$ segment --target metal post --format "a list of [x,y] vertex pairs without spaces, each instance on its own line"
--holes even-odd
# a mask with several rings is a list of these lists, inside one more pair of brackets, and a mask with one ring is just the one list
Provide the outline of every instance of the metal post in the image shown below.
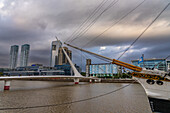
[[142,54],[143,60],[143,69],[145,67],[144,60],[144,54]]

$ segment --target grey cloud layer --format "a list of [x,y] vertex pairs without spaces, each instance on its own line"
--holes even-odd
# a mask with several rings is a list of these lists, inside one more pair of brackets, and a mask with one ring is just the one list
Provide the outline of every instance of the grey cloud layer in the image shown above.
[[[0,9],[0,66],[8,66],[9,57],[3,57],[5,56],[9,56],[9,50],[10,46],[16,44],[21,45],[28,42],[31,46],[30,63],[42,63],[48,66],[50,55],[50,42],[56,39],[53,37],[56,35],[63,41],[69,37],[73,32],[87,17],[101,1],[95,0],[91,0],[87,2],[87,0],[49,0],[51,1],[43,0],[31,0],[27,1],[23,0],[3,0],[4,7]],[[122,21],[95,41],[90,43],[86,48],[90,50],[94,47],[107,46],[126,46],[130,44],[151,21],[163,8],[168,2],[167,0],[147,0],[144,4]],[[83,45],[96,36],[102,31],[118,20],[135,6],[143,0],[131,0],[130,2],[126,0],[120,0],[115,6],[110,9],[104,14],[99,19],[96,23],[86,34],[74,41],[74,44],[81,46]],[[132,49],[148,48],[144,51],[147,57],[163,57],[170,53],[169,50],[169,44],[170,40],[169,33],[166,31],[156,37],[151,35],[152,33],[148,32],[135,45]],[[170,8],[168,8],[158,20],[154,25],[160,25],[160,29],[170,29],[170,21],[169,23],[170,15]],[[141,55],[140,51],[135,53],[127,53],[123,60],[130,58],[137,58]],[[131,36],[131,30],[131,26],[135,27],[140,26],[139,29],[135,35]],[[106,54],[111,57],[112,56],[116,56],[111,53],[105,51],[101,54]],[[128,30],[122,34],[121,28],[125,28],[121,26],[126,26],[124,31]],[[156,29],[155,31],[159,31],[159,27],[155,28],[151,28],[151,30]],[[105,5],[107,5],[113,0],[109,0],[109,2]],[[119,50],[115,50],[115,52],[119,52]],[[162,28],[166,24],[168,25]],[[113,35],[115,34],[121,34],[119,35]],[[162,24],[162,22],[166,22]],[[80,62],[77,63],[80,64]]]

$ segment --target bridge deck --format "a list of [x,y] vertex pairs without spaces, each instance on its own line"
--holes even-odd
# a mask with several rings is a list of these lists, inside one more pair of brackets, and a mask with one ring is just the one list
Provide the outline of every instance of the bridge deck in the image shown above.
[[51,75],[47,76],[12,76],[0,77],[0,80],[24,80],[35,79],[48,78],[53,78],[58,79],[56,78],[60,79],[64,78],[69,79],[73,79],[77,78],[82,79],[97,79],[99,78],[87,77],[81,77],[73,76],[59,75]]

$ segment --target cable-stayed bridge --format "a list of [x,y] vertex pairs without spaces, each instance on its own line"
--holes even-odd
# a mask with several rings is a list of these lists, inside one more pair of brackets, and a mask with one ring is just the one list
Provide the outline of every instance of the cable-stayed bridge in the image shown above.
[[74,73],[74,76],[59,75],[55,75],[41,76],[12,76],[0,77],[0,81],[4,82],[3,83],[3,90],[9,90],[10,88],[10,84],[11,80],[28,80],[33,79],[31,80],[35,79],[33,80],[44,79],[73,79],[75,84],[79,84],[80,79],[88,79],[90,83],[91,81],[92,83],[92,79],[93,80],[97,82],[100,82],[101,80],[102,79],[91,77],[85,77],[80,74],[76,68],[71,60],[62,46],[61,44],[61,46],[63,51]]

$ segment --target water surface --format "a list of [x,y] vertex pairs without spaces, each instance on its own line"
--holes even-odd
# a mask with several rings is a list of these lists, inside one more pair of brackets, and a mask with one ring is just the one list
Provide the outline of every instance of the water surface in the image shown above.
[[[9,91],[0,92],[0,108],[13,107],[22,107],[29,106],[46,105],[57,104],[79,100],[93,97],[102,94],[115,90],[123,86],[127,85],[128,84],[116,83],[91,83],[93,84],[86,83],[82,83],[79,85],[74,85],[73,83],[49,81],[12,81],[11,84],[11,90]],[[121,90],[111,94],[98,98],[97,98],[90,100],[77,103],[58,106],[49,107],[33,108],[29,109],[9,110],[0,110],[0,113],[151,113],[151,112],[146,94],[145,94],[144,90],[140,84],[133,84]]]

